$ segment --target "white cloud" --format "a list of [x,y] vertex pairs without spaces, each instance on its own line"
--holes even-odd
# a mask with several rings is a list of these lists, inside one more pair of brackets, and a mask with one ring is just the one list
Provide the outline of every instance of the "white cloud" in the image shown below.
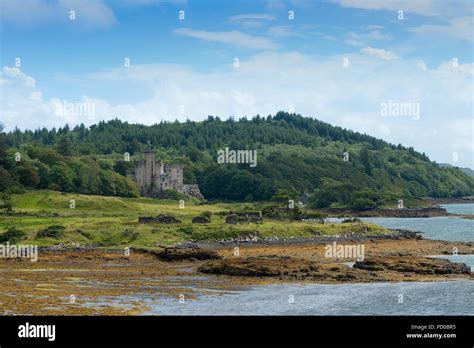
[[[116,103],[84,94],[78,97],[78,102],[95,103],[96,118],[73,115],[57,116],[54,112],[55,103],[63,99],[60,95],[48,100],[31,97],[32,93],[39,92],[33,78],[14,68],[4,68],[0,81],[5,97],[1,118],[11,130],[16,124],[21,128],[30,128],[60,126],[67,122],[71,125],[83,122],[89,124],[118,117],[129,122],[151,124],[164,120],[201,120],[209,115],[218,115],[224,118],[232,115],[236,117],[273,114],[280,110],[289,110],[291,105],[297,113],[314,117],[333,124],[381,137],[393,143],[401,143],[427,153],[431,157],[439,162],[450,162],[453,152],[457,152],[460,158],[458,165],[473,167],[472,119],[473,63],[454,65],[448,60],[435,69],[429,69],[420,61],[400,58],[392,60],[377,59],[358,53],[326,57],[314,57],[296,53],[267,52],[257,54],[246,60],[241,60],[239,68],[223,66],[207,72],[199,72],[186,66],[164,64],[134,65],[127,69],[119,68],[82,76],[83,82],[113,90],[119,84],[139,85],[148,90],[150,96],[138,102],[122,102]],[[402,103],[411,102],[420,103],[420,117],[381,117],[380,104],[389,100]],[[344,69],[342,62],[344,57],[349,58],[349,67]],[[184,113],[180,114],[180,106],[184,106]]]
[[178,34],[210,42],[215,42],[233,45],[255,49],[268,50],[276,48],[276,45],[270,40],[266,38],[257,36],[252,36],[239,31],[214,31],[214,32],[202,30],[197,30],[186,28],[180,28],[173,31]]
[[243,14],[235,15],[229,18],[229,22],[233,24],[237,24],[243,27],[248,28],[258,28],[263,26],[267,22],[277,20],[273,15],[262,13],[263,14],[257,13],[249,13],[247,14]]
[[387,50],[374,48],[371,47],[361,48],[360,52],[365,54],[368,55],[372,56],[385,60],[393,60],[399,58],[396,54],[392,52]]
[[385,10],[397,12],[397,11],[401,10],[407,13],[411,12],[421,15],[428,16],[449,17],[464,16],[468,13],[472,13],[472,2],[468,0],[452,0],[448,1],[444,0],[365,0],[333,0],[333,2],[338,3],[344,7],[356,8],[370,10]]
[[[114,24],[116,20],[114,13],[103,0],[55,0],[51,1],[39,0],[24,0],[20,1],[14,0],[2,0],[2,12],[1,17],[3,21],[15,24],[21,26],[36,26],[40,24],[55,23],[68,23],[72,25],[78,25],[88,28],[107,28]],[[70,10],[75,11],[76,20],[70,21]]]
[[367,46],[369,42],[374,41],[388,40],[393,39],[391,35],[382,33],[378,30],[372,30],[366,33],[358,33],[350,32],[346,34],[346,38],[345,42],[350,45],[355,46]]
[[279,38],[292,37],[305,37],[306,35],[296,29],[292,26],[288,25],[283,25],[279,26],[273,26],[269,28],[268,27],[267,34],[273,37]]
[[472,17],[462,17],[449,20],[448,24],[432,25],[434,24],[426,24],[416,27],[410,29],[410,31],[423,36],[427,36],[434,37],[438,39],[441,37],[448,38],[452,38],[470,41],[473,42],[474,40],[474,26]]
[[248,14],[243,14],[235,15],[229,18],[229,22],[237,22],[247,20],[273,20],[277,19],[272,15],[268,14],[259,14],[252,13]]

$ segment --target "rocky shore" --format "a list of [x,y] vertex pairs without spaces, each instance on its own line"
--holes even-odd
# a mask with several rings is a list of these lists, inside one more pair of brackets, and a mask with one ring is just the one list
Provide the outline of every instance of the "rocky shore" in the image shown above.
[[[303,283],[358,283],[381,282],[432,281],[474,279],[473,274],[466,265],[430,257],[434,255],[474,254],[474,243],[427,240],[412,232],[400,230],[387,235],[374,237],[348,236],[310,240],[253,241],[249,242],[229,241],[225,243],[190,244],[172,247],[162,246],[149,249],[130,249],[128,253],[89,248],[40,249],[37,263],[26,259],[0,259],[0,272],[2,276],[2,286],[0,290],[0,314],[48,315],[80,314],[125,315],[145,313],[148,308],[146,302],[137,301],[135,296],[159,298],[163,296],[177,298],[193,298],[203,289],[211,289],[224,292],[235,287],[293,282]],[[328,258],[327,247],[336,246],[363,246],[364,255],[343,255],[333,254]]]

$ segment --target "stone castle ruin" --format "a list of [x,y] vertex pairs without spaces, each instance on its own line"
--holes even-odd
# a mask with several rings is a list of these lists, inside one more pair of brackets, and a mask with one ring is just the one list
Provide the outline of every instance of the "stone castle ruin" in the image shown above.
[[141,196],[154,197],[158,197],[162,196],[165,190],[174,190],[199,199],[204,199],[197,184],[185,185],[183,183],[183,176],[184,164],[167,164],[159,160],[155,160],[155,151],[146,151],[144,155],[144,160],[136,161],[134,171],[127,176],[135,182],[136,182],[140,190]]

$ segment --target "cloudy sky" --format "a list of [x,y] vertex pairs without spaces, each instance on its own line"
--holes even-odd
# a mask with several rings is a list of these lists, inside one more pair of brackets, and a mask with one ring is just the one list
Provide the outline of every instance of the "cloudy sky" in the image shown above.
[[[393,143],[412,146],[439,162],[474,168],[473,61],[473,2],[469,0],[325,0],[238,0],[232,1],[200,0],[1,0],[1,66],[0,79],[1,97],[0,120],[9,130],[81,124],[87,125],[117,117],[135,123],[151,124],[165,120],[201,120],[212,114],[223,118],[273,114],[280,110],[291,111],[382,138]],[[81,112],[80,105],[93,107],[92,112]],[[75,106],[66,111],[57,105]],[[396,107],[406,108],[397,114]]]

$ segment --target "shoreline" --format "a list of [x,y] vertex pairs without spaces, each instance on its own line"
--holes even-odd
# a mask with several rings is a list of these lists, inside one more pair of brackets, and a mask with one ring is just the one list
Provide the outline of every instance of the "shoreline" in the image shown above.
[[[358,262],[354,259],[326,258],[324,252],[325,245],[329,240],[297,240],[293,242],[222,244],[157,248],[150,250],[131,249],[130,256],[125,256],[123,250],[85,249],[50,250],[42,249],[37,262],[23,259],[0,259],[0,272],[4,279],[0,294],[1,314],[100,315],[134,315],[146,313],[149,309],[146,303],[131,299],[141,297],[167,297],[192,299],[208,289],[223,293],[227,290],[251,286],[275,284],[352,284],[365,283],[468,280],[474,280],[474,274],[465,270],[460,264],[429,257],[435,255],[452,255],[453,248],[458,248],[458,255],[474,255],[474,242],[453,242],[424,239],[401,232],[398,236],[346,238],[330,240],[338,243],[363,243],[365,247],[365,257],[358,267],[349,267],[347,263]],[[70,303],[71,294],[76,302]],[[130,299],[123,304],[124,298]],[[236,246],[239,252],[235,255]]]

